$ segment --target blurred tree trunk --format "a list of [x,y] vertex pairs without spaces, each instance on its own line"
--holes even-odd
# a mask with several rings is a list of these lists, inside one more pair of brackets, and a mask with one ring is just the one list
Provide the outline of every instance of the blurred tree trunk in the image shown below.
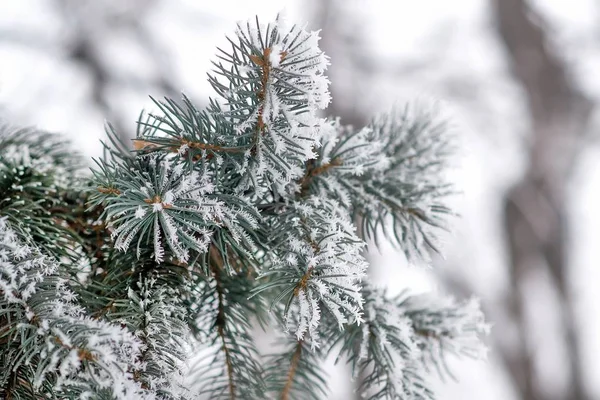
[[532,268],[545,268],[556,288],[561,306],[558,311],[564,330],[564,340],[569,367],[569,386],[565,397],[558,395],[561,399],[576,400],[587,399],[581,368],[581,351],[574,314],[573,297],[568,279],[569,257],[569,224],[566,206],[566,193],[570,172],[585,138],[585,131],[592,109],[591,101],[578,91],[570,80],[565,62],[552,53],[549,41],[540,19],[527,4],[526,0],[493,0],[498,33],[505,48],[513,74],[525,93],[531,120],[528,154],[529,162],[524,176],[509,192],[504,200],[504,224],[510,263],[510,281],[512,285],[509,302],[510,311],[518,327],[519,348],[503,352],[507,368],[524,400],[541,400],[553,395],[541,390],[536,379],[531,340],[524,311],[527,294],[523,292],[525,280],[530,277]]

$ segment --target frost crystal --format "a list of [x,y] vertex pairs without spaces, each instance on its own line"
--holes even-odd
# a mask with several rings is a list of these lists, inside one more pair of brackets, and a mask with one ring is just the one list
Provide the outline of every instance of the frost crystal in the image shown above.
[[360,253],[364,243],[357,237],[345,211],[334,201],[324,200],[313,197],[305,201],[294,203],[283,227],[286,233],[284,242],[287,252],[274,262],[273,268],[284,277],[288,276],[297,281],[292,294],[292,307],[287,315],[287,328],[295,332],[299,340],[308,334],[315,344],[321,313],[325,310],[333,315],[341,328],[346,322],[361,322],[362,298],[360,292],[359,282],[365,275],[367,264]]
[[143,218],[146,213],[146,209],[141,206],[138,206],[135,213],[135,217],[139,219]]

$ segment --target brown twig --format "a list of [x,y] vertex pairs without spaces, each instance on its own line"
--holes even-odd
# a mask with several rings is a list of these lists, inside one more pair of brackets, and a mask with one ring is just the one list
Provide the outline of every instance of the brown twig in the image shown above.
[[414,333],[424,338],[430,339],[434,339],[440,341],[444,338],[452,338],[453,336],[450,332],[446,331],[441,332],[439,333],[429,329],[416,329],[415,328]]
[[[257,94],[260,104],[258,109],[257,124],[255,135],[253,139],[252,150],[253,155],[256,151],[256,148],[260,135],[265,133],[264,112],[266,93],[272,68],[270,60],[271,48],[264,48],[262,56],[250,55],[250,59],[258,66],[261,67],[262,72],[261,75],[261,85]],[[280,61],[283,61],[287,55],[287,52],[280,52]]]
[[218,310],[215,325],[216,325],[218,334],[222,341],[222,349],[225,355],[225,361],[227,370],[229,391],[231,400],[235,400],[236,397],[233,367],[230,353],[226,343],[225,327],[226,323],[225,317],[224,290],[222,282],[220,278],[220,274],[223,268],[223,260],[217,248],[212,244],[209,250],[209,255],[211,263],[210,267],[216,282],[216,289],[218,296]]
[[319,166],[315,166],[314,160],[309,160],[307,163],[307,169],[305,174],[303,178],[299,182],[301,189],[301,196],[305,196],[312,181],[316,176],[321,175],[327,172],[334,167],[341,166],[343,162],[341,158],[337,157],[327,163]]
[[[197,142],[189,140],[182,138],[178,138],[180,147],[184,145],[194,149],[208,150],[216,152],[228,152],[230,153],[243,152],[243,150],[238,148],[232,148],[216,145],[205,143]],[[147,140],[137,139],[133,141],[133,145],[135,150],[139,150],[150,149],[160,147],[159,145]],[[170,150],[174,152],[179,151],[179,147],[175,146],[171,146]]]
[[99,187],[98,186],[97,191],[104,194],[109,194],[120,195],[121,193],[118,189],[114,188]]
[[172,204],[164,202],[162,202],[162,200],[160,196],[158,195],[156,195],[152,198],[144,199],[144,202],[148,204],[161,204],[162,208],[167,209],[174,207],[172,205]]
[[78,348],[74,346],[68,345],[61,340],[58,336],[54,336],[53,339],[55,343],[64,348],[68,350],[77,350],[78,357],[80,361],[96,361],[97,359],[89,350],[82,348]]
[[294,296],[298,296],[299,295],[301,291],[305,291],[308,283],[308,281],[312,275],[314,267],[309,267],[307,271],[303,276],[299,282],[294,290]]
[[299,362],[300,362],[303,343],[303,340],[299,340],[296,346],[296,349],[291,359],[290,366],[285,384],[281,394],[281,400],[289,400],[289,394],[291,390],[293,382]]
[[[168,150],[174,153],[179,153],[181,146],[187,146],[188,148],[209,151],[217,153],[217,152],[226,153],[242,153],[247,150],[243,148],[234,148],[205,143],[188,140],[184,138],[178,138],[178,145],[168,146]],[[147,140],[137,139],[133,141],[133,146],[136,151],[156,148],[160,147],[160,145]],[[209,160],[213,157],[213,153],[206,154],[206,159]],[[198,155],[196,155],[193,161],[198,161],[202,158]],[[181,155],[186,156],[187,152],[186,152]]]
[[107,305],[93,313],[93,318],[98,319],[99,319],[105,314],[111,311],[114,311],[116,307],[115,308],[115,303],[114,299],[111,299]]

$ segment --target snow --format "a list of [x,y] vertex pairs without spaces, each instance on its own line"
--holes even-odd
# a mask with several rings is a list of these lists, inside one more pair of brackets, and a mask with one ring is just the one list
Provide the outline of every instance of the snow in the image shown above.
[[135,213],[135,217],[138,219],[139,219],[143,218],[146,213],[146,209],[144,207],[143,209],[141,205],[136,209]]

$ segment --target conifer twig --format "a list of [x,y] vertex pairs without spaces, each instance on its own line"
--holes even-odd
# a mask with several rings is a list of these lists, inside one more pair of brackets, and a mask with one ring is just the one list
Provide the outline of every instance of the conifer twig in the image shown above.
[[261,57],[255,55],[251,55],[250,58],[255,64],[261,67],[261,75],[260,88],[257,95],[258,98],[261,103],[258,109],[257,125],[252,145],[252,153],[255,154],[257,145],[258,145],[259,136],[264,133],[265,126],[263,116],[265,105],[266,93],[270,72],[270,64],[269,59],[271,51],[271,48],[265,48],[263,51],[263,56]]
[[296,346],[296,348],[292,356],[289,369],[284,387],[281,394],[281,400],[289,400],[289,394],[291,390],[293,383],[294,377],[296,373],[297,368],[301,358],[302,349],[303,345],[303,340],[299,340]]
[[231,400],[236,400],[233,366],[230,353],[226,343],[225,328],[226,321],[225,318],[224,291],[220,276],[223,266],[223,260],[215,246],[211,244],[209,252],[211,263],[211,268],[216,284],[216,289],[218,296],[218,311],[215,323],[219,337],[220,337],[223,344],[222,349],[224,353],[226,366],[228,377],[228,386]]
[[342,165],[343,161],[340,157],[336,157],[328,163],[321,165],[317,167],[314,166],[314,160],[310,160],[306,163],[307,167],[306,173],[300,182],[301,196],[305,196],[312,181],[316,176],[323,174],[327,172],[332,168]]

